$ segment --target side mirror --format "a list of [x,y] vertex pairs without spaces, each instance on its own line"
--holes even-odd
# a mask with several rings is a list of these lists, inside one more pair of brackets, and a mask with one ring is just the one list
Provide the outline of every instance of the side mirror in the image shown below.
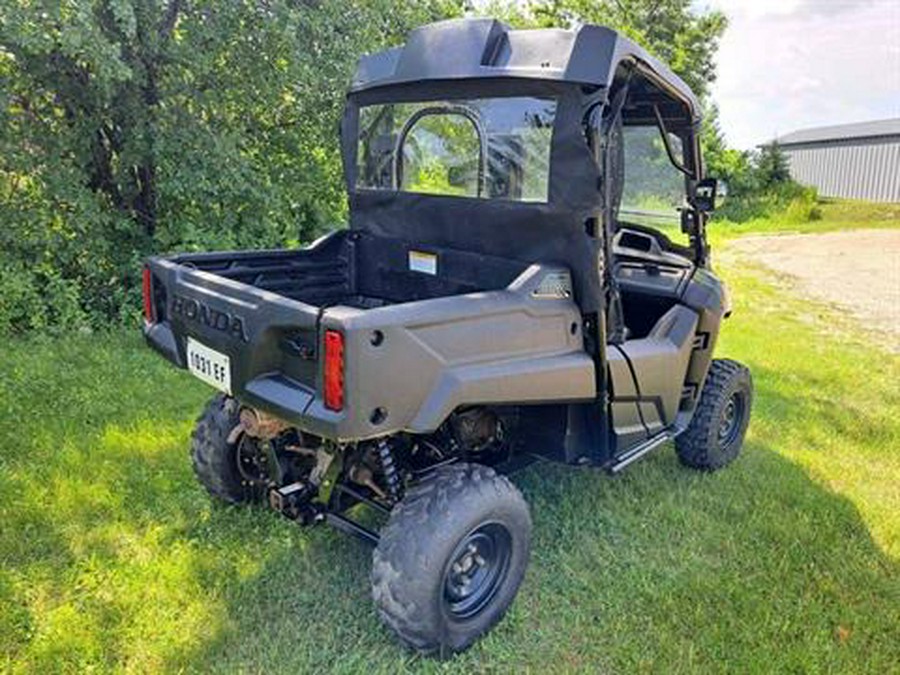
[[712,178],[705,178],[697,182],[694,193],[694,206],[699,210],[705,212],[711,212],[722,206],[727,196],[727,187],[726,182]]

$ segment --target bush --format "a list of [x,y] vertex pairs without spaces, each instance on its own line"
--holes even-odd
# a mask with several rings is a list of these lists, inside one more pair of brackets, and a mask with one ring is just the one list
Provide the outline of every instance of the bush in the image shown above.
[[43,329],[47,324],[46,309],[39,286],[31,271],[23,267],[21,263],[4,256],[0,258],[0,335],[19,330]]
[[816,221],[822,219],[822,214],[821,209],[818,204],[817,193],[814,188],[806,187],[802,187],[800,193],[796,196],[792,198],[783,212],[783,218],[790,222],[803,222]]
[[733,150],[723,150],[715,154],[708,162],[708,174],[724,179],[729,185],[729,195],[722,208],[715,213],[717,219],[739,222],[774,216],[793,222],[803,222],[820,219],[821,213],[817,206],[817,193],[815,188],[800,185],[790,177],[788,160],[778,146],[773,143],[755,152],[741,152]]
[[37,330],[53,332],[87,328],[91,323],[82,306],[83,290],[76,281],[64,278],[48,264],[38,269],[29,269],[19,261],[2,256],[0,262],[0,334]]
[[743,222],[754,219],[776,216],[791,222],[805,222],[819,219],[821,215],[817,202],[817,192],[814,188],[802,186],[792,181],[771,187],[765,190],[748,194],[730,195],[723,207],[716,212],[716,219],[727,220],[734,222]]

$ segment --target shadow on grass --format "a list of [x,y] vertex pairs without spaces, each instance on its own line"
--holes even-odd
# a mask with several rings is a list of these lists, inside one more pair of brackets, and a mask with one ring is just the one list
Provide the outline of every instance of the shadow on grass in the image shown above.
[[[822,486],[755,432],[737,464],[712,476],[681,469],[669,448],[613,479],[599,472],[544,464],[515,477],[532,506],[535,528],[532,564],[524,587],[506,620],[472,650],[443,665],[401,652],[378,622],[369,599],[369,549],[326,529],[302,530],[268,511],[215,506],[194,482],[185,453],[192,419],[209,393],[148,357],[113,343],[77,363],[94,380],[57,380],[37,369],[12,375],[20,400],[1,399],[13,409],[0,423],[3,448],[0,487],[2,573],[0,577],[0,650],[8,661],[34,670],[87,669],[395,672],[408,669],[511,670],[693,671],[697,670],[887,672],[900,661],[900,568],[876,546],[855,504]],[[757,369],[759,428],[793,427],[811,418],[848,436],[854,430],[841,412],[823,414],[822,400],[794,400],[772,385],[776,374]],[[74,405],[59,410],[62,393]]]
[[[745,671],[821,670],[839,672],[887,670],[897,663],[897,565],[877,548],[853,504],[816,484],[799,468],[756,441],[734,467],[713,476],[688,473],[667,451],[616,480],[594,471],[547,465],[532,468],[517,478],[531,504],[536,525],[532,564],[526,584],[506,621],[472,650],[451,663],[463,671],[531,667],[538,670],[607,668],[619,672],[735,669]],[[262,551],[259,572],[225,592],[231,627],[172,665],[189,667],[207,663],[221,669],[382,671],[439,666],[401,652],[375,619],[368,593],[368,548],[325,531],[310,533],[302,550]]]
[[[888,391],[881,391],[877,407],[856,399],[853,392],[843,392],[849,401],[834,395],[835,382],[826,375],[813,373],[793,374],[799,380],[791,386],[780,385],[779,381],[783,374],[759,364],[752,364],[756,393],[755,412],[760,421],[770,425],[778,425],[812,442],[817,434],[825,434],[830,437],[854,442],[863,447],[873,447],[878,451],[887,451],[883,444],[896,422],[894,411],[900,406],[900,398]],[[802,396],[795,395],[798,388],[805,392]]]

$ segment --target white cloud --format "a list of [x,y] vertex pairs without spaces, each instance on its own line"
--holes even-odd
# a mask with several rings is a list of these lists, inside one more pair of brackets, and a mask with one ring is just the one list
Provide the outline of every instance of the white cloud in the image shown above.
[[712,94],[720,107],[722,127],[729,141],[737,147],[746,148],[800,128],[900,116],[900,3],[896,0],[709,0],[700,4],[719,8],[728,15],[730,24],[722,42],[719,54],[719,77]]

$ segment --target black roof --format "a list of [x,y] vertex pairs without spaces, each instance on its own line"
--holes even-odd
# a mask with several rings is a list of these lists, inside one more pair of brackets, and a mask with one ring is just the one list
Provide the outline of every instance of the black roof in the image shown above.
[[664,65],[633,42],[615,31],[604,26],[586,25],[571,30],[558,28],[515,30],[495,19],[455,19],[426,25],[411,31],[405,45],[361,57],[351,87],[351,93],[389,85],[420,82],[424,80],[469,80],[485,78],[519,78],[567,82],[608,88],[621,61],[632,61],[689,105],[693,116],[699,118],[700,106],[690,88]]

